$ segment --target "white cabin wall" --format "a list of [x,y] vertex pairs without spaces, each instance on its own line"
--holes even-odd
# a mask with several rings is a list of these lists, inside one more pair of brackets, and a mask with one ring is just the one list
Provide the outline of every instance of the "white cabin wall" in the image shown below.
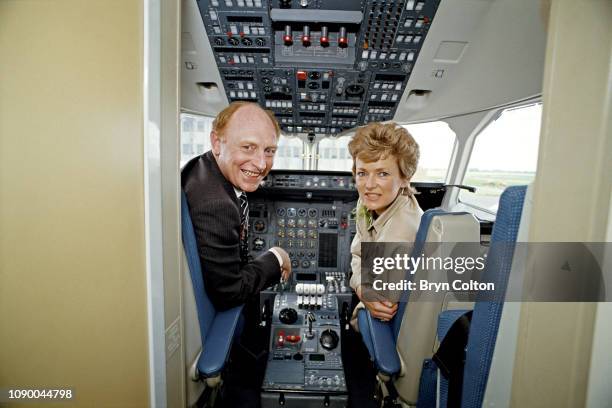
[[[537,174],[534,184],[534,204],[529,238],[530,242],[601,242],[606,240],[606,231],[609,221],[612,178],[611,102],[612,16],[612,2],[600,0],[567,1],[560,0],[551,2],[545,74],[544,78],[542,127]],[[610,380],[593,375],[591,369],[593,336],[597,303],[524,303],[522,307],[512,393],[512,406],[544,406],[567,407],[585,406],[587,402],[587,389],[598,382]],[[540,281],[555,277],[540,277]]]
[[0,4],[0,320],[0,387],[39,388],[71,388],[76,396],[69,406],[109,406],[140,407],[149,406],[149,385],[145,240],[143,117],[143,1],[109,0],[101,2],[61,0],[52,1],[2,0]]

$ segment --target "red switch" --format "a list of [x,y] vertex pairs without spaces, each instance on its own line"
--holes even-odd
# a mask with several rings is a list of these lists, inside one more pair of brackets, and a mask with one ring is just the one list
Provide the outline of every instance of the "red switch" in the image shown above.
[[300,341],[301,339],[302,338],[298,335],[288,335],[286,338],[287,341],[292,343],[296,343]]
[[303,32],[302,37],[301,36],[303,46],[306,47],[310,46],[311,42],[310,35],[310,27],[307,25],[306,24],[303,28]]
[[291,46],[293,44],[292,31],[291,27],[290,25],[286,25],[283,37],[284,44],[287,46]]
[[342,48],[346,48],[348,45],[348,41],[346,28],[342,25],[339,30],[338,45],[338,46]]
[[285,339],[285,335],[284,331],[281,330],[278,334],[277,344],[279,347],[283,347],[284,345]]
[[329,40],[328,31],[328,27],[326,26],[322,26],[321,29],[320,45],[323,47],[325,47],[329,46]]
[[298,72],[297,70],[297,79],[300,81],[305,81],[307,78],[307,73],[308,72],[299,70]]

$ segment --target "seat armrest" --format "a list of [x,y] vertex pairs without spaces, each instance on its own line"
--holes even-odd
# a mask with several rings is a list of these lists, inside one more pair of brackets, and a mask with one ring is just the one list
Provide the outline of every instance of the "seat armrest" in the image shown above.
[[359,311],[359,328],[373,360],[378,371],[386,375],[392,376],[398,374],[401,368],[401,364],[397,353],[396,348],[392,325],[388,322],[383,322],[372,317],[368,310],[363,309]]
[[243,306],[238,306],[216,314],[211,326],[197,364],[198,372],[205,378],[214,377],[220,373],[229,357],[231,348],[239,322]]

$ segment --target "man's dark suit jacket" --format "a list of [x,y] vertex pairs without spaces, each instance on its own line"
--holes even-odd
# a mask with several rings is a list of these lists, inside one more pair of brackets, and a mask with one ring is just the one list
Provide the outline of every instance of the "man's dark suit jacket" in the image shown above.
[[181,174],[182,187],[185,192],[195,232],[207,294],[218,310],[224,310],[244,303],[262,290],[278,281],[281,273],[277,257],[271,252],[267,252],[248,263],[241,263],[240,252],[240,231],[241,227],[239,202],[232,185],[222,174],[211,151],[189,161],[184,167]]

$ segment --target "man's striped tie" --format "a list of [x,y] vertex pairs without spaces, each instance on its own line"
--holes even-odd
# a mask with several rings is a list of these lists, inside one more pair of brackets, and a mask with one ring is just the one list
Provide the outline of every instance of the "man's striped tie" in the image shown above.
[[242,262],[248,262],[248,233],[249,211],[248,202],[246,194],[244,192],[239,195],[240,207],[240,218],[241,222],[240,241],[240,255]]

